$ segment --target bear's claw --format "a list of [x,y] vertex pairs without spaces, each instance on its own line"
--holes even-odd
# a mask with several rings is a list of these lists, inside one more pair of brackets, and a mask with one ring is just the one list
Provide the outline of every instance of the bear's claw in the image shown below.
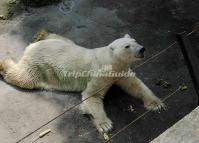
[[98,119],[93,119],[95,125],[97,129],[100,133],[108,132],[112,130],[113,126],[112,127],[112,122],[109,118],[105,118],[100,120]]
[[146,109],[154,111],[163,109],[166,110],[166,105],[159,99],[153,99],[155,100],[145,102],[144,105]]

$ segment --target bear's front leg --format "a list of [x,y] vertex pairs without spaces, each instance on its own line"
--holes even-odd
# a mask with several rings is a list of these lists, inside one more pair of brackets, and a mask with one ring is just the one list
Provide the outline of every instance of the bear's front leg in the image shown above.
[[163,102],[157,97],[154,94],[142,81],[135,76],[136,77],[125,77],[117,81],[117,85],[123,89],[125,91],[132,96],[142,99],[144,103],[145,108],[147,108],[149,110],[160,110],[161,108],[165,109],[165,106]]
[[96,93],[100,88],[104,87],[107,83],[99,79],[97,80],[92,80],[87,84],[87,88],[82,92],[82,100],[86,100],[81,104],[81,110],[86,114],[90,114],[92,118],[91,118],[98,131],[101,133],[110,131],[112,128],[112,122],[107,116],[104,109],[103,102],[103,98],[105,95],[110,86],[110,85],[102,89],[100,92]]

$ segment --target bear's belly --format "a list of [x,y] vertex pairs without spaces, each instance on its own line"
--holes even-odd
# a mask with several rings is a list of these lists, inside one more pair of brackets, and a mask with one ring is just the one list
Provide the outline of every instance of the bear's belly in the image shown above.
[[57,77],[53,77],[51,76],[50,78],[45,80],[40,83],[40,86],[45,89],[53,89],[62,91],[77,92],[83,91],[87,86],[87,84],[90,80],[90,78],[86,77],[88,78],[80,78],[70,77],[63,79],[57,79]]
[[[77,77],[79,76],[72,74],[67,74],[67,72],[62,72],[67,70],[60,70],[54,67],[49,67],[45,66],[45,70],[44,71],[40,69],[39,73],[41,73],[41,87],[47,89],[54,89],[64,91],[77,92],[82,91],[87,87],[87,83],[89,82],[91,78],[88,76],[83,77],[81,76]],[[44,67],[41,68],[44,69]]]

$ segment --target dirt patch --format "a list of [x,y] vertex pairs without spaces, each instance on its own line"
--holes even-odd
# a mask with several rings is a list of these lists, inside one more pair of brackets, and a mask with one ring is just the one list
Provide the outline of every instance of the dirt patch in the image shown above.
[[11,15],[12,17],[13,12],[15,7],[18,2],[17,0],[1,0],[0,3],[0,20],[5,20],[9,18]]

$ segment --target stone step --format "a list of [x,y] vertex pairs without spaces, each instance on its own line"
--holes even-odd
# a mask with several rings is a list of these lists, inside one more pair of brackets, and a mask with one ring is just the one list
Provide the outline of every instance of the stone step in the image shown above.
[[198,107],[195,109],[190,113],[182,119],[175,124],[152,141],[150,142],[153,143],[199,143],[199,107]]

